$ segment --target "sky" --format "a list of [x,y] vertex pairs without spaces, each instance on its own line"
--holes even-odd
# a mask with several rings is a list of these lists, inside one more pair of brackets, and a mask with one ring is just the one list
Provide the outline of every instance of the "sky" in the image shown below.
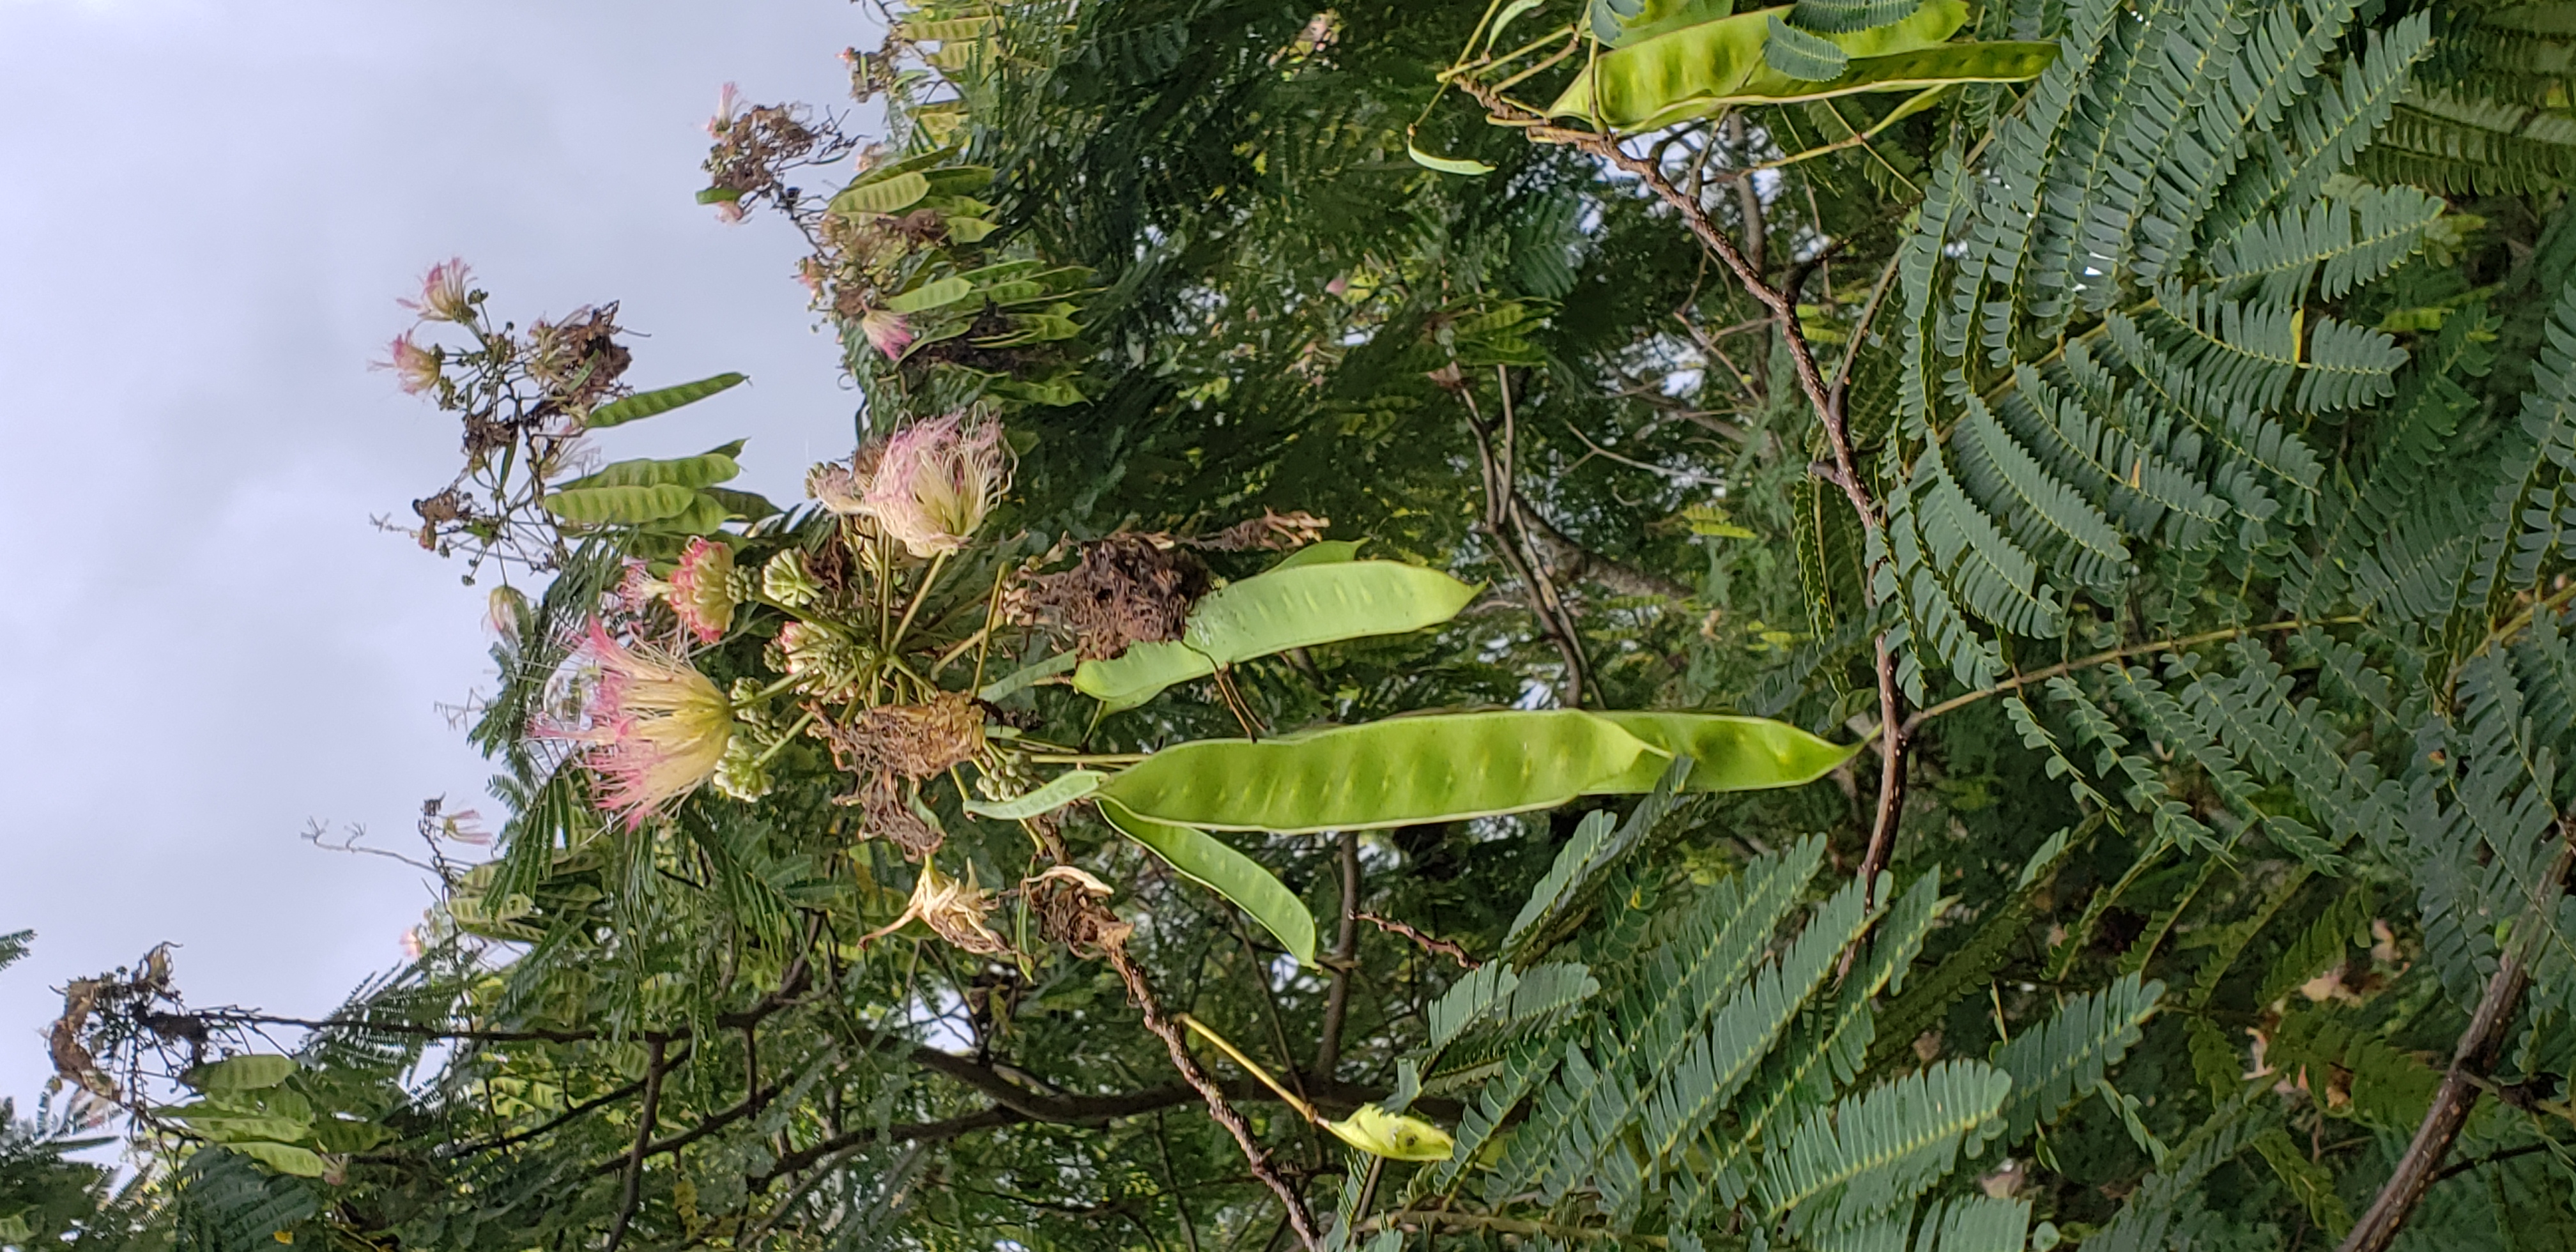
[[310,821],[402,848],[426,797],[490,813],[485,768],[440,710],[491,686],[482,587],[460,586],[461,569],[369,524],[442,486],[456,469],[457,427],[366,367],[409,318],[395,305],[432,261],[464,256],[500,314],[520,322],[618,299],[636,357],[628,380],[646,388],[740,369],[751,386],[601,438],[607,458],[687,454],[748,435],[741,486],[790,500],[810,462],[847,453],[855,404],[792,276],[798,239],[776,219],[726,227],[693,201],[719,86],[735,80],[750,101],[845,101],[841,48],[878,42],[870,12],[839,0],[0,0],[0,405],[0,653],[15,663],[0,689],[0,928],[38,931],[32,956],[0,975],[0,1096],[30,1102],[50,1072],[42,1040],[64,984],[170,942],[189,1002],[325,1013],[363,979],[401,962],[400,937],[431,900],[422,873],[389,860],[319,850],[299,837]]

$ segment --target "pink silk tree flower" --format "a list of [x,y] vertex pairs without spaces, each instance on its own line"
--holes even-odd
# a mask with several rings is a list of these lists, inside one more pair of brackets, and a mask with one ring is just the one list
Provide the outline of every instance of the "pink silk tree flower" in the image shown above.
[[579,727],[551,726],[539,729],[538,736],[587,743],[588,765],[602,780],[598,801],[603,810],[623,816],[630,830],[696,789],[713,775],[733,737],[734,719],[731,704],[713,682],[682,660],[644,644],[620,644],[595,617],[590,623],[584,648],[599,674]]
[[887,439],[861,499],[862,510],[918,559],[958,552],[983,522],[1010,482],[1011,462],[997,423],[984,418],[954,413],[907,427]]
[[889,362],[898,360],[916,337],[903,314],[885,310],[872,310],[861,317],[861,330],[873,348]]
[[424,320],[466,323],[472,319],[470,268],[459,257],[431,266],[423,279],[419,299],[399,301],[401,306],[412,311]]
[[371,368],[393,372],[401,390],[407,394],[417,395],[433,389],[442,379],[441,364],[437,351],[419,346],[406,331],[390,342],[387,359],[371,363]]
[[710,645],[720,642],[729,628],[736,604],[728,585],[735,566],[731,547],[699,535],[688,542],[671,580],[667,600],[682,626],[702,643]]
[[710,137],[722,138],[730,128],[736,116],[739,105],[738,84],[727,82],[720,88],[718,109],[705,126]]

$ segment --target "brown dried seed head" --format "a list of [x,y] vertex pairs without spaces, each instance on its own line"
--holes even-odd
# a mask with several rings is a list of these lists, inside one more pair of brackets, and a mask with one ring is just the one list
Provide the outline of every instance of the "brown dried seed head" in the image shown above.
[[1085,545],[1081,562],[1071,571],[1029,578],[1025,600],[1015,602],[1026,619],[1051,623],[1074,634],[1076,650],[1086,659],[1114,658],[1133,643],[1180,639],[1191,604],[1208,590],[1208,572],[1196,558],[1141,535],[1123,533]]

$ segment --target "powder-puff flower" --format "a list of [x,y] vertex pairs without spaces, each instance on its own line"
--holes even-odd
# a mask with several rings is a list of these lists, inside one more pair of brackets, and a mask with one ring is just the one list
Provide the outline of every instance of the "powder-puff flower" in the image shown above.
[[906,427],[886,440],[860,502],[863,511],[918,559],[957,552],[981,525],[1009,484],[1011,466],[998,423],[953,414]]
[[720,88],[718,109],[705,126],[710,137],[722,138],[735,119],[739,103],[739,93],[737,84],[728,81]]
[[873,348],[889,362],[898,360],[916,337],[904,315],[886,310],[873,310],[861,317],[861,330]]
[[387,359],[372,363],[372,368],[393,372],[401,390],[408,394],[419,395],[436,387],[441,380],[441,365],[438,350],[420,347],[407,332],[391,340]]
[[425,950],[418,927],[406,929],[400,937],[400,946],[406,960],[418,962]]
[[597,619],[591,620],[584,648],[599,674],[580,727],[549,726],[539,731],[540,736],[589,743],[588,764],[603,780],[598,802],[604,810],[622,815],[631,829],[696,789],[716,771],[736,727],[731,704],[713,682],[681,660],[647,645],[618,643]]
[[729,627],[737,604],[728,586],[735,566],[731,547],[701,536],[690,539],[671,579],[667,600],[683,627],[705,644],[720,642]]
[[453,258],[432,266],[423,279],[419,299],[398,301],[403,307],[411,310],[424,320],[465,323],[471,320],[472,312],[469,267],[459,258]]

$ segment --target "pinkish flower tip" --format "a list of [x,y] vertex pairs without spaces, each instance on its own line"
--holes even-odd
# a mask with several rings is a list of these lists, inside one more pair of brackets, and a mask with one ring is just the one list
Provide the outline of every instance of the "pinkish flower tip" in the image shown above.
[[864,315],[861,320],[862,332],[876,351],[890,362],[898,360],[916,338],[906,318],[901,314],[885,310],[874,310]]
[[470,268],[458,257],[431,266],[423,278],[418,298],[398,301],[401,306],[412,311],[422,319],[463,323],[470,321],[473,312]]
[[401,390],[408,394],[418,395],[431,390],[441,381],[441,366],[438,350],[421,348],[406,331],[390,342],[387,359],[371,363],[371,367],[392,372]]

